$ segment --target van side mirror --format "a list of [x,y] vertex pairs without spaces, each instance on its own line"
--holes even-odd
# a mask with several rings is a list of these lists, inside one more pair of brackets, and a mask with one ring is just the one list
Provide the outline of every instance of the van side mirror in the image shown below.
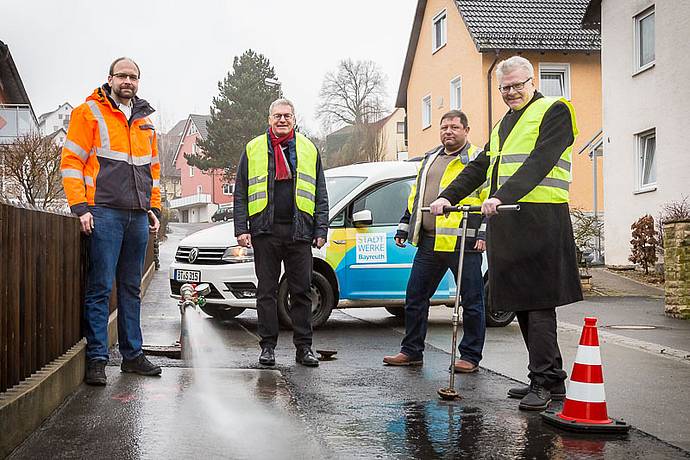
[[355,227],[363,227],[371,225],[373,221],[372,215],[370,210],[366,209],[353,213],[353,222]]

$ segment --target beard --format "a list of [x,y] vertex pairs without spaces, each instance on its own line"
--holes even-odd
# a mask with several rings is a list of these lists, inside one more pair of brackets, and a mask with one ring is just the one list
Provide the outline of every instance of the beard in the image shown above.
[[132,87],[120,87],[116,88],[111,89],[115,95],[119,98],[124,99],[132,99],[136,94],[136,89]]

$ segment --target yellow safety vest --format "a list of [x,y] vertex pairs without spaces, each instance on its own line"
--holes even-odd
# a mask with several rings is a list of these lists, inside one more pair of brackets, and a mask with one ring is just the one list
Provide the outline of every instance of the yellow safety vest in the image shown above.
[[[441,154],[443,146],[425,159],[420,166],[417,178],[408,198],[408,210],[411,216],[408,228],[409,242],[415,246],[419,243],[422,221],[421,209],[419,196],[423,198],[425,191],[427,174],[434,160]],[[435,224],[435,240],[434,251],[454,252],[461,232],[462,213],[450,213],[448,217],[441,215],[436,217]],[[476,146],[470,145],[466,152],[460,155],[449,163],[444,172],[439,185],[439,195],[464,169],[466,164],[475,159],[480,151]],[[479,197],[479,189],[456,204],[471,205],[481,205],[482,202]],[[467,237],[476,237],[478,229],[468,228]]]
[[[246,153],[248,161],[248,211],[250,216],[257,214],[265,209],[268,203],[268,139],[267,134],[262,134],[249,142],[246,147]],[[298,209],[313,216],[315,207],[316,181],[317,149],[311,141],[300,133],[295,133],[297,160],[297,168],[295,184],[295,203]]]
[[[497,184],[497,189],[501,187],[522,165],[534,149],[539,135],[539,129],[545,114],[554,103],[560,101],[566,104],[571,114],[573,137],[577,136],[578,132],[573,105],[564,98],[545,97],[536,100],[527,108],[509,134],[500,149],[499,131],[500,121],[492,130],[488,155],[490,160],[490,165],[487,171],[487,179],[483,186],[481,194],[482,200],[489,196],[495,162],[499,160]],[[562,153],[557,163],[546,176],[537,186],[518,201],[536,203],[567,203],[569,199],[569,187],[572,180],[571,164],[572,148],[572,143]]]

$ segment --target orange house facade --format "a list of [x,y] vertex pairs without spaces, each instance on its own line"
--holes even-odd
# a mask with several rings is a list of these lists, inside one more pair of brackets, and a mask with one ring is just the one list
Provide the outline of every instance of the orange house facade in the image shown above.
[[[581,30],[580,23],[588,2],[584,0],[555,0],[537,8],[528,2],[518,3],[509,0],[486,2],[466,0],[419,0],[414,21],[396,102],[396,106],[406,108],[407,138],[410,158],[419,156],[440,144],[438,128],[441,115],[452,109],[461,109],[469,118],[471,142],[482,147],[487,141],[492,127],[508,111],[498,90],[494,69],[499,61],[518,54],[530,60],[535,70],[534,80],[539,91],[548,96],[562,96],[570,100],[575,108],[580,133],[576,140],[573,152],[573,180],[570,191],[571,205],[586,211],[603,210],[602,160],[592,147],[600,137],[602,122],[601,92],[600,38],[597,31]],[[598,162],[595,169],[591,158]]]

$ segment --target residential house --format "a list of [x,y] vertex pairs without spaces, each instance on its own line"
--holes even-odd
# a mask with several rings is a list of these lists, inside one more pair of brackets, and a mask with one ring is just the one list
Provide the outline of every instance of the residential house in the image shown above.
[[38,125],[41,135],[46,136],[51,134],[61,129],[67,130],[69,126],[70,115],[73,109],[72,105],[67,102],[65,102],[52,111],[43,114],[38,117]]
[[4,42],[0,41],[0,143],[13,142],[17,137],[37,130],[37,122],[28,96],[17,68],[8,47]]
[[586,211],[603,208],[601,193],[594,202],[595,191],[601,189],[601,166],[593,181],[593,164],[586,154],[577,154],[601,129],[601,111],[600,38],[597,31],[583,30],[579,25],[589,0],[525,0],[518,2],[510,0],[418,0],[416,11],[395,106],[407,109],[407,135],[410,157],[419,156],[440,144],[438,127],[442,114],[452,109],[461,109],[469,116],[471,142],[483,147],[487,141],[492,127],[505,113],[507,109],[499,92],[494,70],[500,60],[519,54],[531,61],[535,69],[535,84],[546,96],[563,96],[574,104],[580,133],[574,147],[571,204]]
[[52,141],[55,145],[63,146],[67,135],[67,128],[61,127],[59,129],[45,136]]
[[392,113],[379,122],[379,140],[382,150],[382,160],[406,160],[408,156],[405,134],[405,111],[401,108],[395,108]]
[[188,119],[182,119],[175,126],[166,133],[161,133],[158,137],[158,144],[159,158],[161,166],[160,185],[162,202],[164,207],[169,207],[171,200],[182,196],[181,179],[181,171],[177,169],[174,160],[187,120]]
[[234,182],[226,182],[223,170],[204,172],[195,167],[188,164],[184,154],[197,154],[201,151],[196,141],[206,139],[208,134],[206,124],[210,119],[210,115],[197,115],[191,114],[187,119],[172,161],[176,168],[180,170],[181,196],[170,201],[170,208],[179,211],[181,222],[209,222],[212,215],[220,206],[229,206],[233,203]]
[[684,126],[688,119],[688,97],[690,93],[687,87],[690,64],[686,56],[690,55],[690,1],[620,0],[591,0],[583,19],[583,26],[601,31],[602,46],[604,187],[606,258],[607,265],[629,265],[631,224],[647,213],[656,220],[664,204],[690,196],[690,159],[685,138]]
[[[37,122],[30,101],[15,63],[8,47],[4,42],[0,41],[0,143],[11,143],[21,136],[37,131]],[[0,154],[0,195],[5,196],[10,193],[13,185],[10,178],[6,176],[4,157]]]
[[[407,147],[405,141],[405,110],[397,107],[393,112],[380,120],[372,123],[366,123],[358,127],[347,125],[333,132],[326,136],[326,155],[325,162],[328,167],[349,164],[364,161],[384,161],[403,160],[407,159]],[[370,138],[372,140],[362,142],[358,147],[364,151],[352,152],[351,143],[354,136],[358,140]]]

